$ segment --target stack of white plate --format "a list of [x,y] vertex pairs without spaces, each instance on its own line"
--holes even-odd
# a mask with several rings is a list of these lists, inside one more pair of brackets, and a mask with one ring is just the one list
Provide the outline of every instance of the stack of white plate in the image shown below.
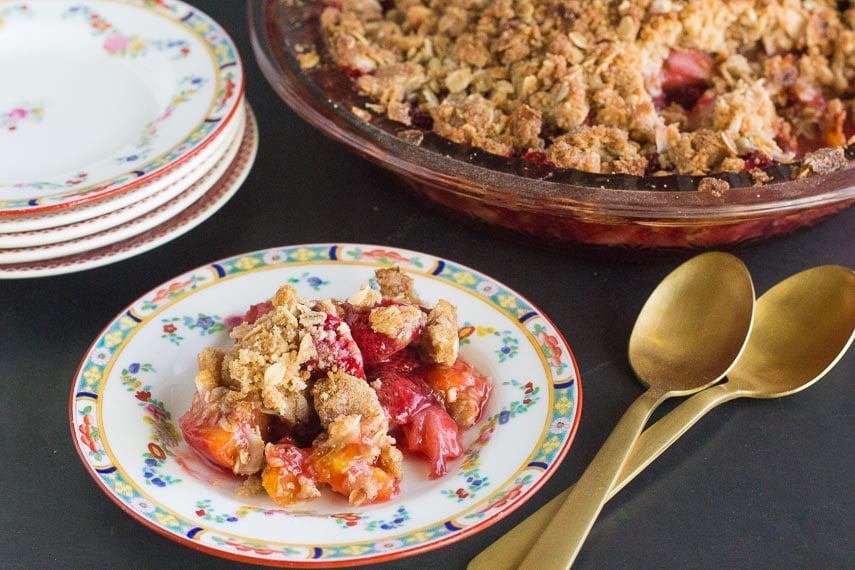
[[174,0],[84,0],[72,3],[65,0],[45,0],[25,4],[0,1],[0,68],[5,78],[0,86],[0,278],[34,277],[82,270],[128,258],[180,236],[214,214],[238,189],[251,168],[258,145],[256,121],[244,97],[244,70],[234,43],[216,22],[190,5]]

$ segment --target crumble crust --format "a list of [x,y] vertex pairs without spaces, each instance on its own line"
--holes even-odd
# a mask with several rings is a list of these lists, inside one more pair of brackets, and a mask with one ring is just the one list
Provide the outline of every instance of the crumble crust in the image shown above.
[[457,308],[450,302],[440,299],[428,315],[419,347],[420,353],[426,361],[433,362],[450,366],[457,360],[459,347]]
[[377,270],[375,275],[380,291],[381,297],[399,301],[408,304],[418,304],[419,300],[414,291],[413,278],[402,272],[400,268],[396,266],[391,268],[385,268]]
[[343,0],[326,3],[319,22],[332,60],[353,75],[356,88],[372,101],[365,108],[408,126],[417,124],[451,140],[504,156],[523,156],[560,167],[570,167],[596,173],[705,175],[723,171],[750,171],[774,162],[790,162],[818,148],[843,146],[855,130],[855,3],[833,0],[545,0]]
[[242,323],[233,329],[229,335],[237,342],[223,355],[220,383],[234,388],[229,395],[238,401],[250,394],[260,394],[262,404],[266,410],[273,412],[292,424],[304,423],[310,419],[312,411],[306,390],[311,371],[304,364],[318,357],[313,340],[325,334],[321,327],[326,315],[322,312],[312,309],[305,301],[298,298],[294,289],[288,285],[278,290],[271,300],[273,309],[252,323]]

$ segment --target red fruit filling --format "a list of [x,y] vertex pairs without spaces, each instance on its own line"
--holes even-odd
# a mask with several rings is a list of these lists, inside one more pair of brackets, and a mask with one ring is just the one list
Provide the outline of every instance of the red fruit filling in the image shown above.
[[369,380],[377,378],[372,384],[384,409],[392,422],[401,428],[408,450],[425,456],[431,465],[431,477],[438,477],[447,472],[447,462],[458,457],[462,452],[460,440],[461,430],[472,426],[480,416],[490,392],[491,383],[487,377],[480,374],[471,365],[460,359],[452,366],[422,363],[413,349],[406,349],[400,353],[400,357],[370,369],[368,373]]
[[395,336],[378,331],[372,320],[376,310],[390,309],[407,305],[391,300],[385,300],[378,306],[367,308],[353,306],[348,303],[344,303],[345,320],[349,326],[352,335],[361,352],[365,365],[369,366],[386,360],[402,349],[408,346],[420,337],[424,323],[423,319],[419,322],[406,322],[401,325]]
[[458,427],[456,423],[444,408],[433,403],[413,414],[409,422],[402,426],[403,432],[405,436],[408,450],[424,455],[431,465],[430,478],[437,478],[447,473],[447,461],[461,456],[463,451]]
[[435,399],[431,393],[430,388],[423,379],[414,374],[404,373],[380,373],[375,375],[370,373],[369,378],[378,377],[380,381],[372,384],[382,406],[392,422],[397,425],[403,425],[409,423],[414,414],[435,403]]
[[335,367],[357,377],[364,378],[363,359],[363,354],[355,340],[342,326],[343,322],[338,316],[327,313],[325,319],[320,328],[314,328],[310,329],[317,353],[317,359],[312,363],[318,373],[325,374]]
[[263,302],[251,305],[243,317],[243,321],[250,324],[254,323],[262,316],[268,313],[274,309],[273,304],[268,301]]
[[661,87],[666,99],[666,105],[674,101],[687,109],[691,109],[711,83],[712,77],[715,71],[715,63],[710,56],[702,52],[695,50],[674,49],[670,53],[662,69],[661,82]]

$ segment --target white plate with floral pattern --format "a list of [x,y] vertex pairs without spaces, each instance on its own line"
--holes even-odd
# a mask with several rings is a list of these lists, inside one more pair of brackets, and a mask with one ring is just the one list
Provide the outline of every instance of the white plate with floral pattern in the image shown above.
[[[238,129],[230,135],[233,137],[224,153],[199,179],[170,198],[153,208],[147,207],[147,200],[110,213],[98,218],[59,228],[55,231],[38,232],[39,237],[56,234],[61,238],[38,246],[0,248],[0,264],[33,262],[76,254],[108,245],[140,234],[165,222],[191,205],[208,191],[223,175],[237,154],[242,141],[246,118],[242,117],[235,122]],[[4,245],[8,236],[0,235],[0,245]],[[75,231],[82,234],[78,236],[70,235]],[[61,239],[62,235],[69,235],[68,239]],[[117,222],[113,223],[114,218],[120,218]]]
[[[241,109],[241,113],[230,122],[222,134],[205,149],[205,156],[199,156],[198,163],[193,172],[161,188],[153,187],[151,182],[118,195],[117,198],[138,193],[136,200],[126,205],[108,209],[100,214],[93,210],[87,215],[75,210],[83,210],[111,201],[111,197],[92,203],[64,210],[60,213],[85,216],[77,222],[54,225],[55,219],[61,214],[50,212],[42,215],[50,226],[24,231],[6,231],[6,219],[0,217],[0,263],[5,262],[3,254],[12,249],[40,247],[75,240],[117,227],[172,202],[207,183],[209,187],[222,173],[234,157],[242,139],[246,112]],[[18,221],[25,216],[15,216],[13,221]],[[55,257],[56,253],[44,257]]]
[[221,133],[191,158],[145,182],[94,200],[73,204],[58,210],[39,211],[35,213],[19,214],[6,216],[0,215],[0,234],[9,234],[44,230],[88,220],[137,203],[145,197],[150,197],[163,192],[175,192],[175,187],[188,186],[200,177],[226,149],[230,141],[229,136],[236,129],[237,115],[229,120]]
[[0,68],[9,79],[0,92],[0,215],[26,214],[59,209],[103,197],[149,180],[191,158],[218,136],[236,111],[243,96],[244,72],[236,49],[226,32],[205,14],[178,0],[84,0],[72,3],[64,0],[45,0],[30,3],[0,0]]
[[132,237],[77,254],[64,256],[41,261],[5,264],[0,264],[0,279],[33,278],[71,273],[99,267],[133,257],[166,243],[188,232],[209,218],[222,208],[241,186],[250,172],[257,153],[259,141],[256,121],[250,107],[245,104],[246,122],[242,140],[236,156],[220,178],[216,180],[212,187],[191,205],[157,226]]
[[[69,409],[73,437],[80,457],[100,488],[134,518],[173,540],[215,555],[243,561],[284,566],[336,566],[376,563],[438,548],[479,531],[521,505],[551,476],[568,450],[579,421],[581,397],[578,368],[569,346],[550,320],[521,295],[473,269],[425,254],[384,246],[349,244],[310,244],[264,250],[217,261],[175,278],[139,298],[105,327],[81,362],[72,386]],[[464,455],[450,464],[447,476],[430,480],[426,462],[407,457],[399,496],[387,503],[353,508],[344,498],[327,493],[317,500],[290,507],[278,507],[266,496],[239,497],[235,491],[240,481],[206,466],[183,441],[176,421],[191,406],[197,353],[207,346],[228,346],[227,329],[249,305],[269,298],[281,284],[289,283],[308,298],[346,297],[373,278],[374,269],[395,264],[414,277],[416,293],[431,305],[443,297],[458,306],[461,329],[461,355],[493,379],[493,391],[480,421],[464,434]]]

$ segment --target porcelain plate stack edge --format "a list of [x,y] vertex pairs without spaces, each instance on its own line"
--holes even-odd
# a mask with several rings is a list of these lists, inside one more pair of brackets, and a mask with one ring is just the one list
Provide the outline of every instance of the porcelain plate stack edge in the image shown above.
[[194,7],[180,1],[102,0],[29,2],[0,0],[0,66],[13,80],[0,87],[0,278],[36,277],[77,271],[111,263],[143,252],[182,235],[215,213],[239,188],[252,166],[258,146],[256,120],[244,96],[244,68],[234,43],[220,25]]

